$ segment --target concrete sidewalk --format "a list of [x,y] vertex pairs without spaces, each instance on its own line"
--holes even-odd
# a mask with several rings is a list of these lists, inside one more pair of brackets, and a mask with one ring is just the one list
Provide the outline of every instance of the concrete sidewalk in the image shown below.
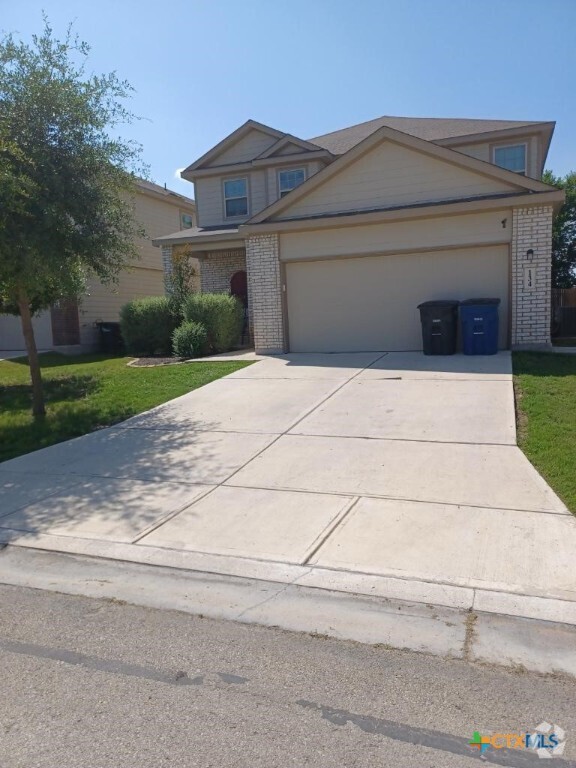
[[510,354],[482,358],[463,357],[429,358],[417,353],[289,354],[264,360],[119,425],[0,464],[0,541],[20,546],[374,596],[576,624],[576,578],[572,564],[576,547],[576,521],[516,446]]
[[[26,350],[4,350],[0,349],[0,362],[5,361],[11,360],[15,360],[21,358],[27,358],[27,354],[28,354]],[[37,349],[38,354],[44,354],[49,353],[53,350],[49,349]]]
[[[28,356],[26,350],[0,350],[0,361],[7,360],[15,359]],[[44,350],[38,350],[40,354]]]

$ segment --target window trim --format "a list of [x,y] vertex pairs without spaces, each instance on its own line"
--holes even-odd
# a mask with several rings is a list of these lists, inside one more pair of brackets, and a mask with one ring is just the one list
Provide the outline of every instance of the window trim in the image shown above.
[[[194,214],[191,212],[183,210],[180,210],[180,230],[182,231],[185,229],[194,228],[195,225],[194,220]],[[184,227],[183,224],[183,217],[188,215],[191,219],[191,223],[190,227]]]
[[[528,155],[529,141],[519,141],[512,143],[500,143],[492,145],[492,160],[493,164],[502,169],[520,175],[528,176]],[[500,149],[515,148],[515,147],[524,146],[524,154],[525,162],[523,171],[514,171],[503,167],[496,163],[496,151]]]
[[[236,177],[222,178],[222,194],[224,219],[231,220],[231,219],[238,220],[250,216],[250,189],[249,176],[240,176]],[[246,199],[246,214],[231,216],[227,216],[226,204],[227,200],[232,200],[241,199],[245,197]],[[231,197],[226,197],[225,186],[227,182],[236,182],[238,181],[244,181],[246,184],[246,194],[241,196]]]
[[[278,199],[281,199],[283,197],[281,188],[280,183],[280,174],[288,172],[301,171],[303,172],[304,178],[302,184],[307,181],[307,170],[306,166],[296,166],[292,167],[284,168],[277,169],[277,187]],[[288,194],[299,186],[302,186],[297,184],[297,186],[285,191],[285,195]]]

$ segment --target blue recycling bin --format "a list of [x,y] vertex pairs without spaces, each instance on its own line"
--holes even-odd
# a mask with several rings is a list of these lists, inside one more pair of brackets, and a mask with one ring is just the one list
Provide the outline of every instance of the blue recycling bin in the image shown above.
[[492,355],[498,352],[499,321],[498,310],[500,299],[494,298],[464,300],[460,305],[460,315],[462,334],[462,341],[463,353],[467,355]]

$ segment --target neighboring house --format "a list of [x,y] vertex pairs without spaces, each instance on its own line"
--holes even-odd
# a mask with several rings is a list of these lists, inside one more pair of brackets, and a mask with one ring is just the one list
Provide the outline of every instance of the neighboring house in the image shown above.
[[[63,302],[34,318],[36,344],[39,349],[54,349],[67,352],[88,351],[98,347],[98,322],[118,322],[120,308],[129,300],[140,297],[165,294],[163,265],[159,252],[151,243],[150,236],[168,233],[177,227],[183,231],[196,225],[195,202],[189,198],[147,181],[139,180],[134,202],[136,219],[148,235],[137,243],[140,257],[131,268],[121,272],[117,285],[103,286],[95,277],[89,281],[86,295],[78,302]],[[25,346],[19,317],[0,315],[0,350],[23,350]]]
[[195,183],[198,227],[156,239],[168,269],[173,248],[184,247],[201,261],[200,282],[202,291],[247,292],[253,339],[257,352],[411,350],[422,348],[418,304],[429,299],[495,297],[500,299],[500,347],[550,344],[550,275],[552,214],[563,203],[564,193],[540,181],[555,124],[551,122],[383,117],[306,141],[250,120],[183,171],[182,177]]

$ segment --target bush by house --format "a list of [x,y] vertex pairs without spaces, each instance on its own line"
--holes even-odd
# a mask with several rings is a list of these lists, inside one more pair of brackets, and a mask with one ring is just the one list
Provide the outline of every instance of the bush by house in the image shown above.
[[180,306],[167,296],[141,298],[130,302],[122,308],[120,317],[121,331],[128,353],[140,356],[175,356],[184,358],[199,357],[207,354],[225,352],[237,346],[241,338],[244,320],[244,310],[240,301],[232,296],[224,294],[201,294],[193,293],[186,297]]

